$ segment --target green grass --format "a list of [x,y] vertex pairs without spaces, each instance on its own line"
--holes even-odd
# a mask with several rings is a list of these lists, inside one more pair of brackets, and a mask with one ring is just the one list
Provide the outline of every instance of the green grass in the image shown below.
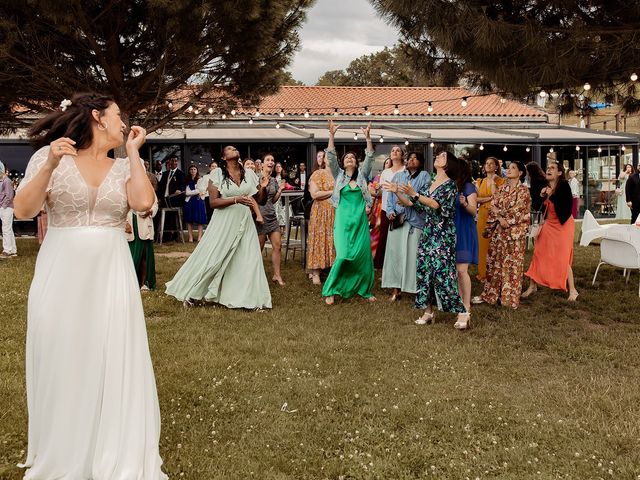
[[[183,311],[181,304],[158,291],[143,295],[162,415],[161,454],[171,478],[208,479],[258,478],[263,479],[418,479],[640,478],[640,322],[636,272],[627,286],[619,272],[605,266],[595,287],[589,284],[599,256],[598,247],[576,248],[574,265],[580,297],[576,305],[565,302],[565,292],[540,291],[517,311],[483,306],[473,309],[472,330],[460,333],[453,329],[454,316],[441,314],[433,327],[414,326],[416,315],[409,297],[394,305],[387,302],[388,293],[375,289],[380,301],[373,305],[357,299],[326,307],[321,300],[319,287],[312,286],[297,263],[287,262],[284,272],[287,288],[272,287],[274,310],[263,312],[234,311],[210,306]],[[27,294],[38,246],[34,240],[19,240],[20,257],[0,263],[0,311],[3,319],[0,331],[0,479],[19,479],[23,473],[14,465],[25,458],[27,421],[24,382],[24,351]],[[159,286],[172,277],[183,260],[158,256]],[[164,245],[158,253],[191,247]]]

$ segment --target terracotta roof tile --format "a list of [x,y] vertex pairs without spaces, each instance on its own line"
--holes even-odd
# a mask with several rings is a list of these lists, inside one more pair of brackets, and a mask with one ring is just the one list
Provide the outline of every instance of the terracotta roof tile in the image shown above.
[[[278,93],[263,99],[260,106],[261,114],[277,114],[282,107],[287,115],[303,115],[308,108],[311,115],[331,115],[337,107],[340,115],[364,115],[364,106],[368,106],[372,116],[377,115],[392,116],[395,105],[399,104],[400,116],[422,116],[426,117],[459,116],[481,116],[538,118],[547,116],[544,112],[535,108],[515,101],[502,99],[496,94],[478,96],[469,90],[456,87],[334,87],[312,86],[282,86]],[[468,103],[466,107],[461,107],[461,98],[468,96]],[[433,112],[428,112],[428,102],[432,102]]]

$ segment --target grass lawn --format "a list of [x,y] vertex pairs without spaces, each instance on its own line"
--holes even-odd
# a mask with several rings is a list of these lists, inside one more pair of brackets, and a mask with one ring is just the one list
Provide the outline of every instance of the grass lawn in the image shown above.
[[[566,293],[541,290],[517,311],[483,306],[474,308],[471,331],[455,332],[453,315],[440,314],[434,326],[415,326],[411,298],[390,305],[387,292],[375,290],[380,301],[372,305],[358,299],[326,306],[297,263],[288,262],[283,272],[287,287],[272,286],[274,310],[264,312],[233,311],[209,305],[184,311],[181,304],[158,291],[143,295],[162,415],[161,454],[170,478],[207,479],[350,479],[359,478],[401,479],[424,478],[453,479],[556,479],[640,479],[640,300],[637,295],[637,272],[627,286],[620,272],[605,266],[595,287],[590,283],[599,255],[598,247],[576,247],[574,267],[580,296],[576,305],[565,302]],[[38,245],[34,240],[18,240],[20,257],[0,263],[0,392],[0,479],[20,479],[23,473],[14,465],[25,458],[27,424],[24,370],[27,295]],[[184,259],[157,256],[159,285],[170,279]],[[156,253],[191,249],[187,246],[164,245]]]

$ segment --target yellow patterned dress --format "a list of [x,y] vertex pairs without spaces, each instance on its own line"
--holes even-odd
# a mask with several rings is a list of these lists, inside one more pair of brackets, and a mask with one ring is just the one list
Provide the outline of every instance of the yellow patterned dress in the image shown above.
[[[479,205],[477,221],[478,241],[478,274],[477,276],[479,280],[484,280],[486,276],[487,255],[491,239],[482,236],[487,224],[487,221],[492,202],[490,201]],[[491,196],[506,180],[496,175],[492,184],[485,178],[476,180],[476,185],[478,192],[478,198]]]
[[[323,200],[315,200],[311,208],[309,226],[307,260],[307,268],[312,270],[329,268],[333,265],[335,258],[335,254],[333,230],[334,226],[335,210],[331,203],[330,198]],[[328,168],[315,170],[309,181],[314,183],[320,191],[332,191],[334,187],[334,180]]]

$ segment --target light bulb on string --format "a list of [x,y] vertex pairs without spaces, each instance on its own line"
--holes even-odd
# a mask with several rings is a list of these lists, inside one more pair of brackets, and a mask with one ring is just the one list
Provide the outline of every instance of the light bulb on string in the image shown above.
[[384,137],[382,136],[380,136],[379,142],[382,143],[384,142]]
[[591,86],[589,82],[585,83],[583,87],[585,91],[587,91],[591,90]]
[[432,148],[435,146],[434,142],[431,142],[430,145],[431,149]]
[[251,125],[254,123],[253,118],[250,117],[248,123]]
[[638,80],[638,75],[636,73],[632,73],[630,77],[631,81],[633,81],[634,82]]
[[261,115],[260,110],[259,108],[256,108],[255,117],[259,117]]
[[279,115],[281,119],[282,118],[285,116],[284,109],[280,109]]
[[306,109],[305,114],[304,112],[304,117],[307,118],[309,118],[310,115],[309,110],[310,109]]
[[276,122],[275,128],[278,129],[282,128],[281,127],[281,126],[279,122]]
[[626,150],[626,146],[624,145],[623,146],[622,144],[621,149],[623,152]]
[[433,107],[432,102],[428,102],[428,106],[427,111],[431,113],[433,111]]
[[235,116],[237,112],[236,111],[235,109],[232,109],[231,112],[230,112],[232,116]]
[[463,97],[461,102],[461,106],[464,107],[466,107],[468,104],[468,97]]
[[393,115],[398,115],[400,113],[399,106],[400,105],[396,104],[393,112],[395,114]]
[[506,145],[503,147],[503,151],[506,152],[508,151],[508,147]]
[[221,116],[221,117],[224,121],[227,117],[227,116],[224,112]]
[[405,140],[404,144],[406,145],[404,146],[408,146],[409,144],[409,140]]
[[200,112],[199,108],[198,110],[197,108],[194,112],[195,115],[198,115]]
[[480,144],[479,149],[479,150],[483,151],[481,150],[484,150],[484,145],[482,144]]
[[575,149],[578,153],[580,150],[580,146],[578,145],[576,145]]
[[190,105],[187,110],[188,110],[189,113],[192,113],[194,109],[195,108],[191,105]]
[[358,135],[359,134],[355,133],[353,138],[356,142],[358,139]]
[[547,95],[547,93],[544,89],[540,91],[539,95],[541,98],[545,98]]
[[599,146],[598,145],[597,152],[600,153],[602,152],[602,148]]
[[334,116],[338,116],[339,115],[338,108],[335,108],[333,114]]
[[370,116],[371,112],[369,111],[368,106],[366,106],[364,107],[365,113],[366,116]]
[[168,106],[169,109],[172,109],[173,107],[173,103],[171,102],[169,102],[167,106]]
[[503,97],[500,98],[500,103],[505,104],[507,101],[507,99]]
[[530,152],[530,147],[527,146],[525,150],[526,152]]
[[208,110],[208,112],[210,115],[213,114],[213,108],[209,107]]
[[554,152],[554,148],[552,147],[550,147],[549,152],[549,153],[553,153]]

